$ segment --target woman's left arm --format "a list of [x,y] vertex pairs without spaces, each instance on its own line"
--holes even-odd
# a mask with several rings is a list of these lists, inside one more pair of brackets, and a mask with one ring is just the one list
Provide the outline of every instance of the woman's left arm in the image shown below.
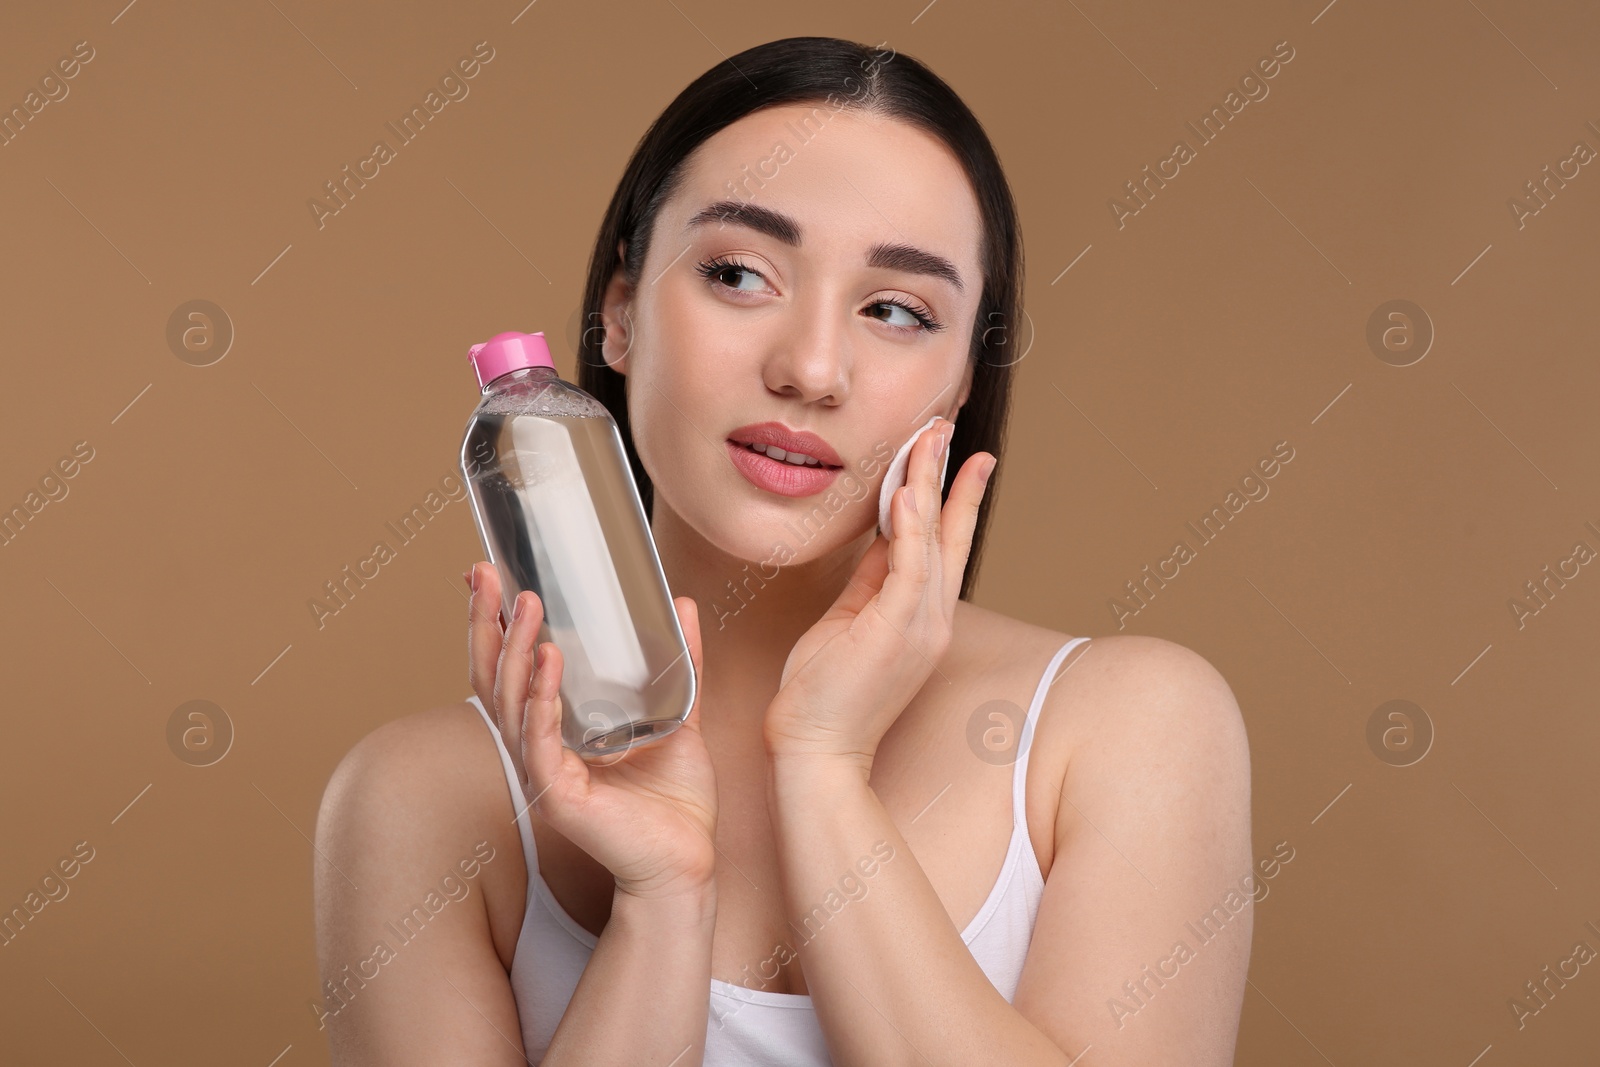
[[[874,541],[834,606],[796,642],[764,720],[768,794],[786,903],[800,929],[828,926],[802,948],[807,985],[836,1064],[1071,1064],[1092,1049],[1094,1067],[1220,1067],[1231,1062],[1248,959],[1253,906],[1249,860],[1249,757],[1239,710],[1225,682],[1200,656],[1169,642],[1133,636],[1102,639],[1089,676],[1073,680],[1074,705],[1099,712],[1094,728],[1072,732],[1074,773],[1066,776],[1055,832],[1056,849],[1014,1004],[1003,999],[964,944],[928,879],[868,783],[878,744],[949,646],[955,604],[992,458],[980,452],[962,465],[941,508],[942,437],[929,433],[911,449],[907,485],[894,494],[894,538]],[[839,890],[870,874],[866,896],[850,901]]]
[[[856,761],[816,755],[769,755],[768,799],[791,922],[810,937],[801,947],[806,981],[836,1064],[937,1066],[982,1063],[1116,1067],[1222,1067],[1232,1063],[1252,936],[1253,904],[1269,886],[1251,866],[1249,753],[1238,708],[1224,680],[1204,659],[1183,647],[1150,637],[1098,637],[1072,677],[1073,709],[1093,707],[1097,719],[1077,732],[1055,827],[1056,848],[1017,993],[1009,1004],[989,982]],[[1053,688],[1041,714],[1067,714],[1065,684]],[[867,888],[856,899],[840,892],[846,874]]]

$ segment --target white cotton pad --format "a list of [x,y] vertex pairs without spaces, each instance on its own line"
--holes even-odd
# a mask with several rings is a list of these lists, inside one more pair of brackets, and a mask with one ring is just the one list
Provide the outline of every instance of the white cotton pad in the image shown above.
[[[940,416],[935,415],[904,443],[894,457],[887,471],[880,491],[879,528],[886,538],[892,538],[891,502],[893,494],[905,484],[909,460],[909,453],[916,442],[938,422]],[[947,447],[941,465],[939,484],[942,490],[950,452]],[[919,509],[928,506],[926,502],[919,501]],[[933,506],[938,507],[940,502],[936,500]]]

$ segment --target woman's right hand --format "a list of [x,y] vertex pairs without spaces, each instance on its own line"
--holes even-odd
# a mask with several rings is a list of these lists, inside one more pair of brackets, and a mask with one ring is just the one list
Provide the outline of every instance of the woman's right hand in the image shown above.
[[666,897],[703,891],[715,881],[716,788],[712,764],[700,730],[699,697],[703,691],[702,654],[697,605],[687,596],[673,601],[689,647],[697,682],[695,703],[684,723],[662,739],[590,762],[561,743],[561,650],[551,641],[534,648],[543,617],[542,602],[530,589],[519,594],[517,615],[502,634],[500,578],[494,565],[484,562],[473,565],[469,651],[473,687],[485,707],[492,710],[529,802],[544,821],[608,869],[621,890],[640,897]]

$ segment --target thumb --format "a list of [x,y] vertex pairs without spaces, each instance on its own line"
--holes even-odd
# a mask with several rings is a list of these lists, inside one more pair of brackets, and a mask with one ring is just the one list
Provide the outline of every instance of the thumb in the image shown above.
[[698,732],[700,728],[700,717],[699,710],[704,687],[702,640],[696,600],[687,596],[681,596],[674,599],[674,606],[688,646],[694,675],[695,695],[691,710],[683,725]]

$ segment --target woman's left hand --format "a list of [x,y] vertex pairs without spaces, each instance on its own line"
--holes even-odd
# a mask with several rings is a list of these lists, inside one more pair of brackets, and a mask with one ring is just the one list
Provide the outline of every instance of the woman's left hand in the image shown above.
[[797,642],[784,665],[778,693],[765,713],[764,735],[769,755],[841,757],[869,772],[880,740],[934,671],[951,638],[953,617],[982,499],[995,457],[985,452],[975,453],[957,472],[942,510],[939,476],[953,423],[942,419],[911,448],[905,486],[894,494],[893,540],[880,534],[865,554],[838,600]]

